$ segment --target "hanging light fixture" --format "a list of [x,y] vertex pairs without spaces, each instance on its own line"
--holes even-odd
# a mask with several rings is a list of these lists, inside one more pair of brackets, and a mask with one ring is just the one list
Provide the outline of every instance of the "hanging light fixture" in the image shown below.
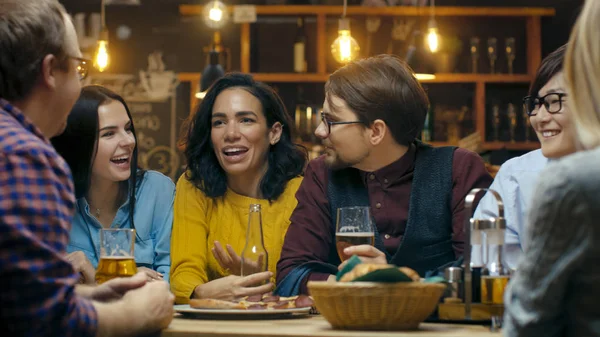
[[98,71],[102,72],[106,70],[109,65],[110,61],[108,50],[108,46],[109,36],[105,21],[105,0],[101,0],[101,30],[97,42],[97,47],[94,59],[94,67],[98,69]]
[[204,99],[207,91],[212,85],[217,80],[225,75],[225,71],[223,67],[219,64],[220,52],[222,49],[220,42],[220,35],[218,31],[214,33],[213,41],[209,55],[209,62],[201,74],[199,91],[195,94],[196,98],[200,99]]
[[431,14],[428,24],[427,42],[429,49],[432,53],[436,53],[439,48],[439,32],[436,20],[435,19],[435,0],[431,0],[431,4],[430,8]]
[[204,6],[203,11],[203,18],[205,23],[209,28],[216,29],[220,29],[226,24],[229,19],[229,13],[225,4],[218,0],[214,0],[209,2]]
[[415,77],[419,80],[428,80],[435,79],[434,70],[431,58],[431,53],[426,50],[424,44],[425,40],[421,31],[419,30],[415,30],[412,35],[411,43],[408,48],[405,60],[412,69],[415,74]]
[[347,0],[344,0],[343,7],[343,12],[342,16],[339,20],[338,36],[331,45],[331,51],[334,58],[338,63],[345,64],[357,58],[360,50],[360,48],[356,40],[350,35],[350,21],[346,18]]

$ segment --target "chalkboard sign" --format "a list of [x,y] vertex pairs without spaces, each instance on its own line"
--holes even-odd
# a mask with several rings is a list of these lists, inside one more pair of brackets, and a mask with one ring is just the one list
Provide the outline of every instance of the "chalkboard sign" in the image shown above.
[[189,112],[189,85],[173,82],[173,88],[163,95],[147,94],[147,90],[142,83],[137,81],[134,75],[124,74],[103,74],[93,76],[88,84],[102,85],[116,92],[124,98],[132,115],[134,125],[136,130],[138,149],[138,164],[141,168],[158,171],[176,180],[181,173],[184,165],[182,152],[178,150],[177,145],[181,123],[187,116]]

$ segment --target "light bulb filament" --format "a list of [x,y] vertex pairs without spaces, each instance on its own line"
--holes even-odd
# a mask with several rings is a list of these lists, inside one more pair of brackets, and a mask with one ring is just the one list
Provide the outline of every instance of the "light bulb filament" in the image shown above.
[[350,32],[348,31],[340,31],[339,34],[340,34],[339,45],[340,55],[340,59],[344,62],[348,62],[352,60],[351,51],[351,47]]
[[439,40],[437,28],[429,28],[427,38],[428,45],[431,52],[434,53],[438,51],[439,45]]
[[98,47],[94,61],[94,66],[101,72],[103,72],[108,66],[109,62],[108,45],[108,41],[104,40],[99,40],[98,43]]
[[221,20],[223,16],[223,11],[215,6],[216,7],[211,8],[209,12],[209,19],[216,22],[221,21]]

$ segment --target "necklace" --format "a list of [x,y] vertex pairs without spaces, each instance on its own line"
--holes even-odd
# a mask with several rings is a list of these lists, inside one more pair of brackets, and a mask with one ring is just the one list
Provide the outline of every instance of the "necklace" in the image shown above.
[[96,218],[99,218],[100,216],[101,209],[100,208],[96,208],[95,213]]

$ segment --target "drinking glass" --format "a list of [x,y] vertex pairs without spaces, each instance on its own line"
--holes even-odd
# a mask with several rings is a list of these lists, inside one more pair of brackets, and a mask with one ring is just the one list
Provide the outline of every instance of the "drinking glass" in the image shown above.
[[513,37],[507,37],[505,41],[505,48],[506,56],[508,64],[508,72],[509,74],[513,74],[513,62],[515,58],[515,52],[516,54],[515,47],[515,38]]
[[490,73],[494,74],[495,72],[495,64],[497,57],[497,39],[494,37],[489,37],[487,43],[487,47],[488,56],[490,63]]
[[96,273],[96,280],[99,285],[111,279],[119,277],[129,277],[135,275],[137,271],[134,255],[135,229],[111,229],[102,229],[100,233],[100,259]]
[[373,246],[374,244],[374,234],[373,223],[369,207],[357,206],[353,207],[346,207],[338,208],[337,213],[336,236],[336,249],[342,262],[351,257],[343,253],[344,249],[350,246],[367,244]]

